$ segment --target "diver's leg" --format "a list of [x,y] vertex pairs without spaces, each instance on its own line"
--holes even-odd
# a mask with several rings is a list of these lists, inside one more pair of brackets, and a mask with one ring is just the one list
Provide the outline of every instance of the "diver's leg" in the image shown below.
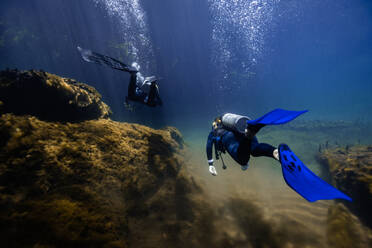
[[251,155],[255,157],[264,156],[273,158],[277,159],[274,156],[274,152],[276,149],[276,148],[268,144],[264,143],[259,143],[256,137],[253,137],[252,141],[251,142],[251,152],[250,150]]
[[128,99],[134,101],[140,102],[142,103],[146,103],[146,100],[145,100],[147,96],[146,95],[138,86],[137,88],[136,79],[137,79],[136,72],[131,72],[130,83],[129,81],[128,90],[128,95],[126,98],[126,102],[128,102]]
[[136,81],[137,77],[136,72],[132,72],[130,75],[130,79],[128,87],[128,96],[127,98],[131,99],[135,99],[136,93]]
[[153,82],[150,87],[150,91],[149,92],[147,104],[150,106],[162,105],[162,102],[159,95],[158,90],[156,83],[157,82]]
[[150,91],[149,92],[147,104],[151,106],[155,105],[155,98],[157,89],[156,88],[155,83],[152,83],[150,87]]

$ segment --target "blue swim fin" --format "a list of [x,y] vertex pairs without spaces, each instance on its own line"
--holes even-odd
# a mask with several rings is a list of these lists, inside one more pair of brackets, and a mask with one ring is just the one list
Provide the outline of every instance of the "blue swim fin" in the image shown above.
[[266,125],[277,125],[286,123],[291,121],[300,115],[304,113],[308,112],[308,110],[300,111],[292,111],[281,109],[276,109],[272,111],[255,120],[251,120],[247,121],[247,124],[252,125],[259,125],[257,124]]
[[352,202],[352,199],[320,178],[307,168],[290,149],[287,144],[282,144],[278,147],[280,160],[282,167],[283,176],[287,184],[294,190],[303,197],[310,202],[314,202],[318,200],[344,199]]

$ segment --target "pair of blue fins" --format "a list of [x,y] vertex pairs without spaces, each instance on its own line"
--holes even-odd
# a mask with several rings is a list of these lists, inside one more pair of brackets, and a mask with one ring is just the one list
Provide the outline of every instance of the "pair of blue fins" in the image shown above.
[[[282,170],[283,176],[288,186],[290,187],[304,198],[310,202],[314,202],[318,200],[344,199],[349,201],[353,201],[350,197],[340,191],[320,178],[304,165],[302,161],[296,156],[286,144],[280,144],[278,149],[279,151],[280,162],[282,166]],[[307,112],[307,110],[301,111],[291,111],[280,109],[276,109],[257,119],[247,121],[248,124],[259,129],[267,125],[280,125],[292,121],[300,115]]]

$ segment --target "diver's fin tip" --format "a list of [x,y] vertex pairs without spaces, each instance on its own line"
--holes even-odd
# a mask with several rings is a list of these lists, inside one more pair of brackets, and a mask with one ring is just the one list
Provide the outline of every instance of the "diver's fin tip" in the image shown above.
[[288,185],[290,187],[309,202],[314,202],[318,200],[344,199],[349,201],[353,201],[350,197],[331,185],[320,178],[304,165],[300,159],[294,154],[286,144],[280,144],[278,149],[283,176],[285,181]]
[[350,198],[350,197],[346,195],[346,197],[345,198],[341,198],[348,201],[353,202],[352,198]]

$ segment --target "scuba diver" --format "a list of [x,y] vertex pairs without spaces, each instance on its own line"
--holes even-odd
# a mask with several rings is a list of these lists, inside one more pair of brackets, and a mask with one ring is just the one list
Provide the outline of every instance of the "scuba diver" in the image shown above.
[[321,200],[328,200],[337,198],[352,201],[352,199],[317,176],[303,164],[299,158],[292,152],[288,145],[284,144],[280,144],[278,148],[266,143],[259,143],[256,134],[263,127],[267,125],[280,125],[291,121],[307,111],[291,111],[280,109],[276,109],[253,121],[249,117],[228,113],[216,118],[212,125],[212,130],[209,134],[206,146],[206,150],[209,167],[209,171],[213,176],[217,176],[217,172],[214,164],[212,149],[214,145],[215,149],[215,155],[216,159],[222,158],[223,169],[227,169],[220,153],[227,153],[240,165],[242,170],[247,170],[249,160],[251,155],[255,157],[263,156],[273,158],[281,163],[283,176],[288,186],[290,187],[303,197],[310,202]]
[[[134,70],[135,71],[130,71],[130,79],[128,87],[128,95],[125,99],[125,104],[129,104],[128,100],[139,102],[143,103],[151,107],[154,107],[158,105],[160,106],[162,105],[162,101],[159,95],[159,91],[155,76],[148,77],[144,78],[142,76],[138,77],[137,74],[141,74],[138,71]],[[146,94],[144,89],[146,86],[149,88],[148,93],[147,92]],[[138,81],[142,81],[142,85],[138,86]]]
[[159,94],[159,88],[157,84],[158,79],[154,76],[147,77],[143,77],[141,73],[139,72],[140,66],[135,62],[130,66],[120,61],[110,57],[93,52],[87,49],[84,49],[78,46],[77,48],[80,53],[82,57],[85,61],[107,66],[117,70],[129,72],[130,74],[130,79],[128,87],[128,91],[127,95],[125,99],[125,104],[129,106],[129,100],[136,102],[139,102],[151,107],[162,106],[162,101]]

